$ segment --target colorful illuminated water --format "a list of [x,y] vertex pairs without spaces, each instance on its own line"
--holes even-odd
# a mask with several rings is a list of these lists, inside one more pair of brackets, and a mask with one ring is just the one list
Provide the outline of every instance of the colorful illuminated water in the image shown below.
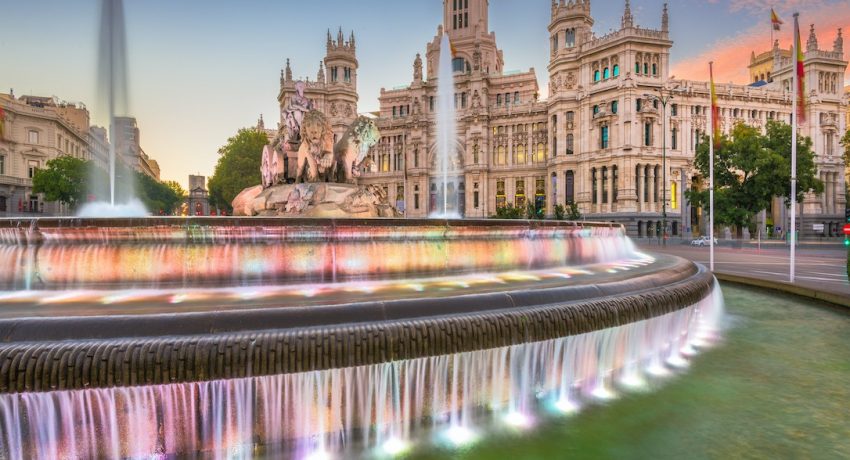
[[660,459],[818,458],[827,459],[850,458],[850,313],[796,297],[724,284],[722,289],[727,309],[723,342],[691,363],[688,372],[670,380],[658,391],[625,393],[611,403],[590,407],[573,417],[548,419],[533,430],[499,430],[498,435],[482,437],[474,445],[463,450],[426,446],[410,455],[411,459],[439,459],[448,457],[468,460],[585,458]]
[[265,377],[155,386],[0,395],[0,439],[3,457],[38,459],[108,457],[147,457],[164,454],[190,455],[201,452],[216,458],[248,458],[259,454],[292,456],[296,458],[341,458],[359,454],[396,455],[418,444],[431,442],[421,434],[436,433],[448,442],[460,445],[486,435],[485,426],[497,419],[517,428],[531,427],[539,414],[555,411],[566,413],[577,411],[584,405],[611,398],[623,389],[637,388],[687,366],[690,356],[716,340],[723,306],[720,295],[712,295],[696,304],[666,315],[613,328],[557,339],[466,353],[400,361],[376,365]]

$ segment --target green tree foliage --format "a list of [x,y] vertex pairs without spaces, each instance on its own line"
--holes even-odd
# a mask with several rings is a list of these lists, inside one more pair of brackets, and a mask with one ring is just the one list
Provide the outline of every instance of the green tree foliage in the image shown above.
[[171,180],[169,181],[163,181],[162,184],[170,188],[178,196],[184,199],[188,197],[187,191],[176,181]]
[[179,194],[171,187],[152,178],[142,173],[134,172],[137,186],[137,192],[139,199],[143,202],[150,212],[156,215],[167,215],[171,214],[182,204],[183,196]]
[[506,206],[498,207],[497,206],[496,213],[492,218],[501,219],[521,219],[525,218],[526,210],[520,207],[516,207],[509,203]]
[[90,163],[79,158],[63,155],[50,160],[46,164],[46,168],[35,171],[33,179],[33,193],[43,193],[46,201],[58,201],[69,205],[72,209],[85,200],[86,194],[85,184]]
[[567,203],[566,214],[567,220],[576,221],[581,220],[583,217],[576,202],[572,201]]
[[563,205],[559,204],[558,204],[553,207],[553,218],[556,220],[564,220],[566,215],[566,209]]
[[[718,141],[714,159],[715,197],[715,222],[720,225],[736,226],[738,238],[742,236],[744,227],[749,226],[757,213],[768,207],[773,196],[781,196],[790,202],[791,147],[791,127],[783,122],[769,121],[764,135],[756,128],[740,123],[734,127],[730,136],[723,135]],[[801,201],[806,192],[822,193],[824,184],[817,179],[810,139],[797,137],[797,200]],[[705,137],[697,149],[695,165],[704,177],[709,177],[709,142]],[[709,189],[703,190],[690,190],[685,193],[691,202],[706,209],[709,205]]]
[[218,152],[220,156],[213,175],[208,181],[210,204],[232,212],[231,201],[244,189],[261,183],[261,159],[263,147],[268,143],[267,135],[250,128],[242,128],[235,136],[228,139],[227,144],[220,148]]
[[839,141],[842,146],[843,146],[844,150],[843,154],[845,165],[850,165],[850,127],[847,131]]

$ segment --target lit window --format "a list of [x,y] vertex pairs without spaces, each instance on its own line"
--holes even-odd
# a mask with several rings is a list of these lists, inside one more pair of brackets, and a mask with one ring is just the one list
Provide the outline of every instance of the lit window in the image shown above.
[[677,183],[676,181],[672,181],[670,185],[671,201],[671,209],[676,210],[674,209],[678,209]]
[[502,208],[506,206],[505,182],[504,180],[499,180],[496,184],[496,204],[497,208]]
[[523,179],[517,179],[515,185],[516,185],[515,192],[515,207],[520,208],[525,208],[525,189],[524,185],[525,183]]
[[534,162],[537,163],[541,163],[545,162],[546,158],[546,145],[543,143],[538,143],[537,146],[536,152],[534,158]]
[[515,155],[514,164],[524,164],[527,162],[526,155],[526,145],[520,144],[515,146]]

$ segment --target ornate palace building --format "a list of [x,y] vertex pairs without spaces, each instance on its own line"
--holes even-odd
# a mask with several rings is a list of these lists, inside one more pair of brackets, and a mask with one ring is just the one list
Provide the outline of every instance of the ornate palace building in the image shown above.
[[[699,137],[706,132],[710,107],[708,82],[672,79],[669,73],[670,36],[667,6],[660,13],[660,28],[638,27],[626,0],[619,30],[603,36],[594,35],[590,0],[555,1],[551,3],[549,77],[548,95],[541,95],[534,68],[521,72],[505,72],[504,57],[488,24],[488,0],[443,0],[443,22],[422,55],[415,56],[410,86],[381,91],[377,119],[383,138],[372,150],[372,168],[361,181],[382,186],[407,217],[424,217],[436,208],[435,155],[435,106],[441,35],[448,32],[454,50],[455,104],[459,118],[454,156],[457,190],[449,190],[457,211],[465,217],[491,217],[499,206],[535,204],[551,216],[554,205],[575,202],[587,219],[623,223],[631,235],[658,236],[665,205],[670,235],[687,236],[706,232],[703,212],[689,204],[683,191],[708,185],[692,164]],[[812,138],[818,174],[826,186],[823,195],[807,195],[800,208],[803,234],[813,235],[814,224],[824,224],[824,235],[838,234],[845,204],[844,166],[838,141],[846,129],[847,98],[841,87],[846,68],[840,31],[830,50],[819,47],[813,25],[805,49],[806,86],[809,91],[808,120],[799,133]],[[726,132],[738,121],[762,127],[771,119],[789,121],[792,109],[790,52],[775,45],[773,50],[752,57],[750,85],[718,84],[722,127]],[[347,43],[340,32],[335,42],[328,33],[327,56],[320,65],[317,81],[307,83],[306,95],[331,118],[338,134],[357,116],[356,61],[353,33]],[[759,219],[761,227],[787,227],[784,206],[779,198]],[[283,111],[296,88],[288,65],[282,73],[279,100]]]

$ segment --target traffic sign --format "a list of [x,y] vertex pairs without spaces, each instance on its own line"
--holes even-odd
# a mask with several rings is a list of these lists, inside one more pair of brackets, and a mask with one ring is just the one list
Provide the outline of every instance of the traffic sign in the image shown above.
[[845,224],[843,228],[843,232],[845,236],[846,235],[850,236],[850,224]]

